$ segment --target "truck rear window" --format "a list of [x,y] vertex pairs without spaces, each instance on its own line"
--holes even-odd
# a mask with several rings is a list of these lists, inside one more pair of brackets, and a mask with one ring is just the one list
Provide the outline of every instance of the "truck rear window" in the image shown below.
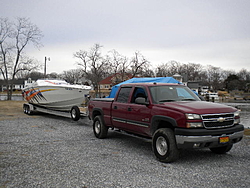
[[118,102],[124,103],[128,102],[129,95],[132,88],[130,87],[122,87],[119,92],[118,94],[117,101]]

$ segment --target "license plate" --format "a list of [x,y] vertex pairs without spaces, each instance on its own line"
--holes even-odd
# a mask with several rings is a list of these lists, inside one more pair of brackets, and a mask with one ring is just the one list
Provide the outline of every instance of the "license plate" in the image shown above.
[[229,142],[229,137],[227,136],[225,137],[220,137],[219,139],[219,143],[223,143],[221,144]]

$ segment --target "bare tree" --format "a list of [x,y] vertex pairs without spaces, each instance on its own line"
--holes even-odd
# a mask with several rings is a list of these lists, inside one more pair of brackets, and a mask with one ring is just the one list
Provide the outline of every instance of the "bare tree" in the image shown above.
[[189,64],[184,64],[182,70],[183,73],[184,71],[187,75],[189,80],[192,81],[201,81],[203,76],[204,76],[204,69],[202,65],[201,64],[193,63],[187,63]]
[[216,91],[217,90],[222,87],[223,87],[222,70],[220,67],[216,67],[209,65],[208,64],[207,68],[208,84],[213,87],[211,88]]
[[64,79],[68,82],[72,84],[76,83],[80,83],[82,82],[81,80],[83,77],[83,71],[80,69],[71,69],[73,70],[63,71],[63,73],[59,76]]
[[21,78],[26,78],[26,79],[30,78],[34,80],[40,79],[44,78],[44,73],[39,72],[35,71],[30,71],[32,72],[28,72],[25,76],[24,74],[24,77]]
[[250,72],[246,69],[244,68],[240,70],[237,74],[241,80],[243,80],[250,81]]
[[110,74],[115,74],[119,73],[120,75],[119,80],[115,81],[115,83],[121,82],[119,81],[122,80],[122,81],[126,78],[126,74],[128,70],[129,66],[128,58],[120,54],[115,50],[113,50],[108,53],[111,54],[107,56],[107,60],[109,61],[110,67]]
[[38,27],[30,22],[28,18],[17,18],[16,23],[9,22],[7,18],[1,18],[0,21],[0,45],[1,47],[0,70],[4,79],[5,83],[7,87],[8,95],[7,99],[10,100],[12,96],[13,82],[16,76],[20,71],[24,71],[26,70],[30,71],[38,68],[37,62],[36,62],[25,55],[25,50],[27,46],[31,43],[37,47],[41,46],[40,45],[40,41],[42,37],[42,33]]
[[155,72],[157,77],[166,77],[168,75],[168,71],[167,68],[166,63],[161,63],[163,64],[158,65],[156,68]]
[[102,45],[96,44],[88,51],[85,51],[81,50],[75,53],[74,56],[75,57],[81,60],[82,61],[77,64],[80,66],[81,66],[83,71],[86,76],[86,78],[90,80],[92,83],[94,87],[96,95],[99,94],[100,96],[100,87],[99,82],[103,79],[106,74],[107,70],[110,68],[110,64],[109,63],[106,59],[102,57],[101,52]]
[[224,81],[231,75],[236,75],[236,71],[232,70],[222,70],[221,74],[222,78],[223,81],[224,79]]
[[173,61],[170,61],[166,63],[164,63],[160,65],[156,68],[156,74],[157,76],[161,76],[165,77],[168,76],[172,76],[177,73],[181,75],[182,74],[186,71],[183,70],[183,65],[180,63],[176,61],[172,60]]
[[153,70],[149,68],[148,68],[144,70],[141,75],[143,77],[155,77],[155,74]]
[[131,70],[132,76],[133,77],[137,76],[141,76],[145,70],[147,70],[149,67],[149,61],[139,52],[135,52],[135,54],[130,63]]
[[169,73],[168,76],[172,76],[177,73],[178,74],[182,74],[183,70],[183,67],[181,63],[173,60],[169,62],[168,65],[168,67],[169,71],[168,69]]

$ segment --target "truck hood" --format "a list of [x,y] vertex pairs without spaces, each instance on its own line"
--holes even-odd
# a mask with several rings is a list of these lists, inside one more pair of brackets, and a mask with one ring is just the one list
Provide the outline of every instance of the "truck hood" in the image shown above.
[[209,102],[201,101],[179,101],[175,102],[166,102],[162,104],[159,105],[162,106],[183,112],[184,113],[205,114],[209,114],[226,113],[231,113],[236,111],[237,109],[232,107],[221,104]]

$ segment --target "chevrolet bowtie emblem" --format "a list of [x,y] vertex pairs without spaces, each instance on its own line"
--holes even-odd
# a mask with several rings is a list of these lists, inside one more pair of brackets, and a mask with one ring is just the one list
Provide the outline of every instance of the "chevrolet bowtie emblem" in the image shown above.
[[216,120],[219,122],[224,122],[225,120],[225,118],[221,117]]

